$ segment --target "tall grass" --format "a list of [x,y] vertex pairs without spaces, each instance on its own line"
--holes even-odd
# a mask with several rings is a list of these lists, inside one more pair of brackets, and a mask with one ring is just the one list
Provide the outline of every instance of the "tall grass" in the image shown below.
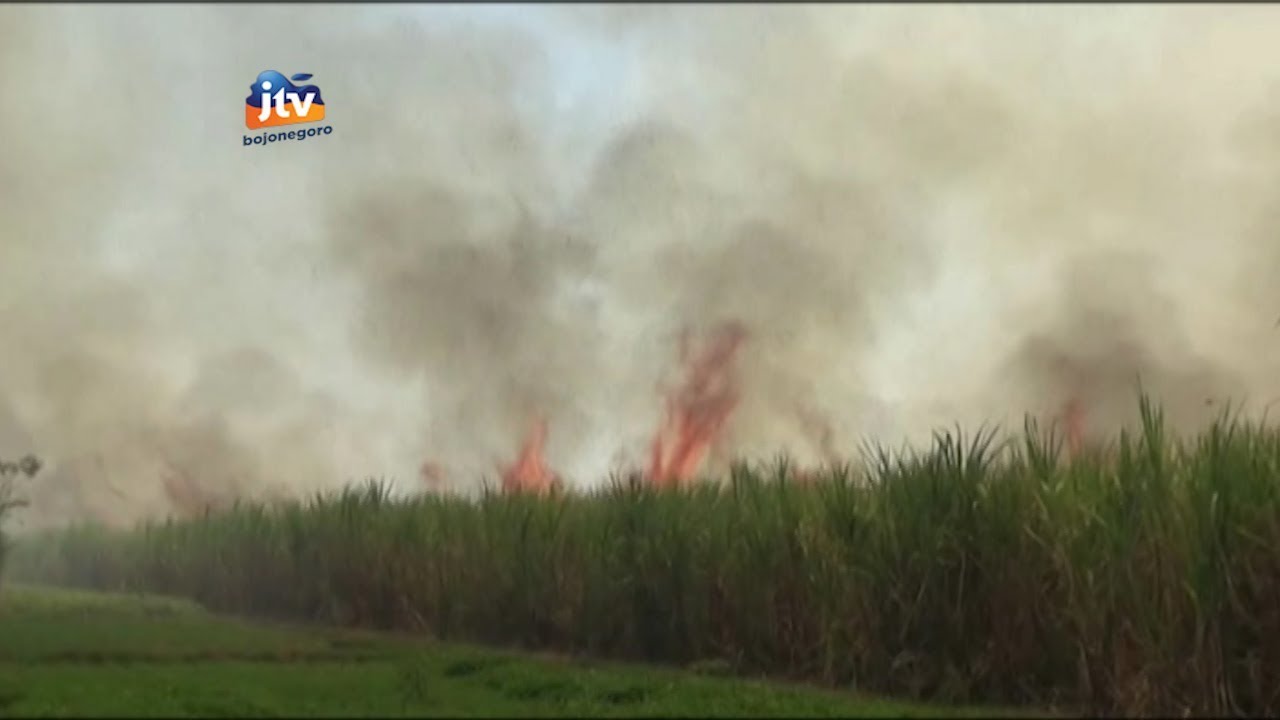
[[1116,714],[1277,714],[1280,703],[1280,431],[1226,416],[1192,439],[1171,438],[1159,411],[1143,399],[1140,428],[1117,435],[1108,446],[1070,459],[1062,457],[1060,438],[1029,421],[1021,434],[1001,441],[992,433],[941,432],[924,450],[893,453],[873,448],[863,464],[829,469],[819,482],[799,483],[788,463],[734,467],[723,483],[660,491],[622,478],[596,493],[556,498],[488,495],[478,500],[442,497],[393,500],[378,482],[336,494],[272,506],[243,504],[190,521],[153,523],[127,533],[82,526],[23,545],[13,568],[28,578],[115,590],[143,590],[191,596],[218,610],[426,632],[434,636],[677,663],[719,659],[743,673],[765,673],[932,700],[1039,704]]

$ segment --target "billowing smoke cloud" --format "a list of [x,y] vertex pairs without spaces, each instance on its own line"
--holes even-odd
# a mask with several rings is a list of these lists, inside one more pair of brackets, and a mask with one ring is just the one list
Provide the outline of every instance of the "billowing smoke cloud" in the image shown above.
[[[461,488],[497,471],[538,416],[550,421],[549,459],[575,483],[591,483],[616,463],[638,463],[662,409],[656,387],[671,374],[677,333],[740,320],[750,334],[741,356],[742,397],[722,454],[766,455],[785,450],[806,461],[853,448],[864,434],[895,441],[953,421],[1016,421],[1023,412],[1052,413],[1074,397],[1099,432],[1131,417],[1138,378],[1188,427],[1234,398],[1261,410],[1280,387],[1276,134],[1280,12],[1270,8],[663,7],[553,8],[475,7],[4,8],[0,13],[2,235],[0,389],[13,421],[0,428],[52,461],[30,517],[131,519],[176,508],[186,493],[211,498],[312,491],[368,474],[393,476],[408,490],[423,459],[436,461]],[[308,72],[323,90],[332,136],[243,148],[240,102],[259,71]]]

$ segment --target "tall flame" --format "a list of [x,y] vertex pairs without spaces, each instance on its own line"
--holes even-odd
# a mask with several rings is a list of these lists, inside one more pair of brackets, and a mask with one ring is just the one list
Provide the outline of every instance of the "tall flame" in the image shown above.
[[516,461],[502,473],[502,488],[505,493],[520,492],[550,493],[558,483],[558,477],[548,466],[545,459],[545,445],[548,433],[548,426],[546,418],[539,418],[534,424],[524,441]]
[[687,332],[682,335],[680,356],[686,370],[684,382],[667,395],[665,420],[652,441],[648,479],[657,486],[677,485],[690,479],[709,450],[718,438],[726,422],[739,401],[739,392],[732,372],[734,357],[747,336],[744,327],[737,323],[729,323],[716,329],[700,354],[692,356]]

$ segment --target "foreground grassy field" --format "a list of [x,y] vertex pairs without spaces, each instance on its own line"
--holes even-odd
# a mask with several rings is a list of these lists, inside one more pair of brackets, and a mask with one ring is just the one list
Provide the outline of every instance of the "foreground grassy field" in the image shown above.
[[256,624],[214,616],[192,602],[152,596],[102,594],[19,586],[0,590],[0,716],[264,717],[279,716],[800,716],[933,717],[983,715],[868,699],[814,689],[699,675],[695,672],[539,658],[454,645],[431,644],[369,632]]

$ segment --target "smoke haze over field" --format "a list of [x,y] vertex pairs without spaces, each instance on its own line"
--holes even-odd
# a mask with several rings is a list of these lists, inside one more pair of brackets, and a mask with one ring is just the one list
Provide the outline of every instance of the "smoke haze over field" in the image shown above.
[[[1280,7],[886,7],[0,6],[0,317],[0,454],[40,453],[50,467],[32,486],[31,525],[89,515],[120,522],[173,509],[161,477],[183,473],[211,497],[310,492],[374,474],[416,491],[418,464],[432,459],[459,488],[496,474],[537,416],[549,418],[548,459],[576,485],[594,483],[616,464],[640,462],[663,407],[656,389],[671,374],[678,331],[741,320],[750,336],[741,353],[741,399],[720,452],[758,457],[786,450],[807,462],[871,436],[893,442],[957,421],[1017,422],[1023,412],[1054,413],[1072,396],[1084,403],[1092,430],[1104,430],[1133,411],[1137,375],[1181,424],[1198,422],[1230,396],[1259,411],[1280,393],[1280,195]],[[312,74],[326,101],[330,136],[245,148],[241,102],[263,69]]]

